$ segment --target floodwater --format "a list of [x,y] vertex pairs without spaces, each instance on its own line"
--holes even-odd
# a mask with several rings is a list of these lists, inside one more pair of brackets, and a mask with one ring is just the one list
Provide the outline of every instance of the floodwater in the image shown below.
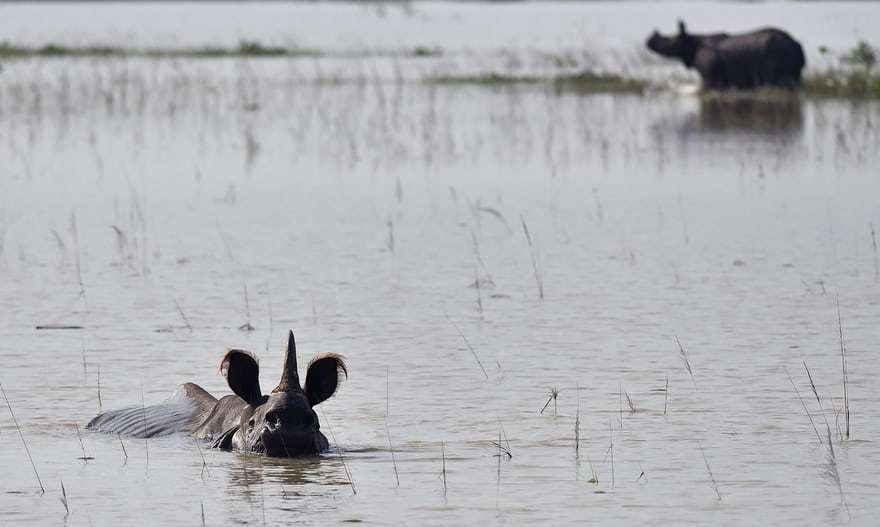
[[[626,34],[643,33],[623,24],[641,4],[413,5],[413,12],[346,5],[187,6],[210,23],[191,36],[171,4],[88,6],[2,6],[0,22],[12,42],[148,44],[172,34],[179,44],[234,43],[262,19],[269,31],[282,31],[281,12],[308,36],[339,13],[371,30],[346,33],[350,43],[382,33],[380,48],[393,51],[448,38],[476,51],[424,59],[381,57],[192,60],[100,59],[6,61],[0,86],[0,377],[46,493],[42,493],[8,409],[0,409],[0,524],[246,524],[406,523],[430,525],[664,521],[670,524],[872,524],[880,511],[880,393],[878,252],[871,238],[880,227],[880,104],[845,100],[701,98],[677,92],[587,95],[533,86],[442,85],[413,80],[449,60],[489,71],[499,54],[478,41],[501,37],[506,15],[555,51],[582,46],[579,29],[555,34],[552,23],[607,16]],[[348,360],[350,379],[318,410],[334,450],[318,459],[283,460],[215,451],[182,435],[144,440],[92,433],[83,427],[99,410],[162,402],[183,382],[195,381],[216,395],[229,393],[216,365],[227,347],[246,347],[260,356],[264,388],[279,378],[287,329],[295,330],[301,366],[315,353],[338,352]],[[766,11],[812,28],[804,40],[852,45],[880,8],[870,4],[835,4],[835,18],[822,19],[828,4],[693,4],[707,21],[718,8],[735,25],[748,25]],[[460,21],[461,33],[406,31],[406,20],[429,27],[431,19]],[[841,329],[846,347],[851,434],[847,440],[840,347]],[[218,38],[219,19],[240,23],[241,33]],[[484,34],[474,28],[491,13],[499,22]],[[547,24],[529,25],[529,12],[546,13]],[[36,330],[50,324],[82,326],[81,330]],[[79,34],[61,23],[82,16]]]

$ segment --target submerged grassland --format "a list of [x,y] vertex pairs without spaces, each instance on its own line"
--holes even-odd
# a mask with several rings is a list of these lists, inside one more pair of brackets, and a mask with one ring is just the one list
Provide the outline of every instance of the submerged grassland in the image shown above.
[[[264,44],[253,40],[241,40],[236,47],[211,46],[190,48],[132,48],[104,45],[70,46],[51,43],[41,46],[16,45],[8,42],[0,42],[0,60],[57,59],[143,58],[148,59],[258,59],[262,58],[366,60],[385,57],[392,60],[448,58],[456,54],[434,47],[420,46],[403,50],[363,50],[353,51],[325,50]],[[637,67],[629,66],[626,74],[580,66],[577,60],[565,53],[558,56],[544,54],[541,60],[556,67],[538,72],[505,71],[451,72],[428,71],[422,74],[419,80],[427,84],[496,87],[517,85],[549,87],[561,91],[588,93],[640,93],[667,89],[681,78],[678,74],[669,78],[639,75]],[[880,99],[880,72],[876,70],[878,50],[866,42],[862,41],[848,51],[836,54],[823,48],[822,55],[835,56],[834,65],[805,71],[801,92],[806,96],[863,99]],[[344,82],[342,76],[326,80]],[[397,72],[401,66],[394,63],[393,67]]]
[[[876,228],[880,163],[880,103],[842,88],[832,97],[792,96],[788,93],[677,95],[668,70],[641,78],[632,64],[615,73],[584,58],[546,58],[534,66],[508,54],[496,62],[432,47],[350,53],[243,42],[236,46],[199,50],[8,46],[0,79],[0,338],[3,359],[0,432],[9,445],[0,452],[0,522],[124,525],[134,517],[166,524],[284,524],[295,515],[306,524],[415,522],[546,523],[575,524],[588,515],[625,525],[651,516],[679,526],[740,522],[746,514],[778,523],[873,519],[877,514],[876,462],[880,432],[877,354],[880,274]],[[318,459],[283,460],[215,451],[185,435],[139,440],[82,430],[97,411],[162,402],[181,382],[196,381],[217,396],[229,391],[215,364],[227,345],[257,351],[265,380],[278,371],[287,328],[296,329],[303,350],[346,354],[352,375],[318,413],[336,448]],[[873,66],[841,63],[841,71],[874,75]]]

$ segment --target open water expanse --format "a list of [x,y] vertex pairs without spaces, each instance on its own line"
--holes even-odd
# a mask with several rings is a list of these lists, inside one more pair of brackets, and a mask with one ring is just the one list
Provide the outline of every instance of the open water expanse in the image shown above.
[[[880,255],[880,103],[795,96],[701,97],[677,88],[644,94],[582,93],[540,85],[431,82],[437,74],[544,74],[587,67],[690,84],[695,77],[640,50],[655,25],[670,33],[681,16],[697,31],[783,25],[803,41],[811,66],[822,65],[821,44],[843,52],[861,38],[877,43],[880,6],[870,3],[672,3],[384,4],[57,4],[0,6],[0,35],[13,43],[185,48],[236,45],[242,39],[319,51],[300,58],[35,58],[3,61],[0,78],[0,380],[32,456],[41,488],[4,399],[0,404],[0,525],[130,525],[327,524],[498,525],[594,523],[872,525],[880,513]],[[316,408],[333,449],[319,458],[287,460],[215,451],[185,435],[139,440],[84,430],[98,411],[159,403],[189,380],[218,395],[230,393],[217,365],[227,347],[247,348],[259,355],[264,388],[278,382],[288,328],[296,332],[301,367],[316,353],[344,354],[351,374],[334,397]],[[840,340],[846,349],[846,402]]]

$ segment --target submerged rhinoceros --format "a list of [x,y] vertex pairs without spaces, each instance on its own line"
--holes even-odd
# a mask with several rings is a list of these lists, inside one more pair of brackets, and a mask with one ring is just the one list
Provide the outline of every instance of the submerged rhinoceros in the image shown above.
[[322,433],[313,407],[332,396],[337,388],[341,375],[347,376],[347,369],[341,357],[333,354],[319,355],[309,363],[304,386],[300,386],[297,368],[294,336],[291,330],[280,384],[268,395],[263,395],[259,383],[259,366],[254,356],[248,352],[234,349],[227,352],[221,362],[221,368],[234,395],[227,395],[218,400],[198,385],[185,383],[168,402],[159,405],[129,408],[100,414],[87,425],[89,429],[138,437],[152,437],[187,431],[198,438],[213,441],[214,448],[260,453],[280,457],[317,454],[328,449],[328,441]]
[[680,59],[686,67],[696,69],[699,73],[706,89],[752,89],[762,86],[777,86],[793,88],[800,84],[802,71],[806,62],[801,45],[786,32],[775,28],[765,28],[748,33],[732,35],[726,33],[704,34],[689,34],[683,21],[679,21],[679,33],[674,36],[663,36],[656,30],[645,43],[649,49],[665,57]]

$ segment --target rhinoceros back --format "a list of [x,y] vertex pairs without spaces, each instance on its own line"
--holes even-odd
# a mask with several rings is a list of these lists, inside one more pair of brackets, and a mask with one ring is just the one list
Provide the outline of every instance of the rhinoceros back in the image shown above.
[[183,384],[165,403],[149,406],[131,407],[103,413],[97,416],[88,423],[87,428],[97,431],[139,438],[162,436],[183,432],[191,432],[216,403],[216,399],[200,387],[191,383]]

